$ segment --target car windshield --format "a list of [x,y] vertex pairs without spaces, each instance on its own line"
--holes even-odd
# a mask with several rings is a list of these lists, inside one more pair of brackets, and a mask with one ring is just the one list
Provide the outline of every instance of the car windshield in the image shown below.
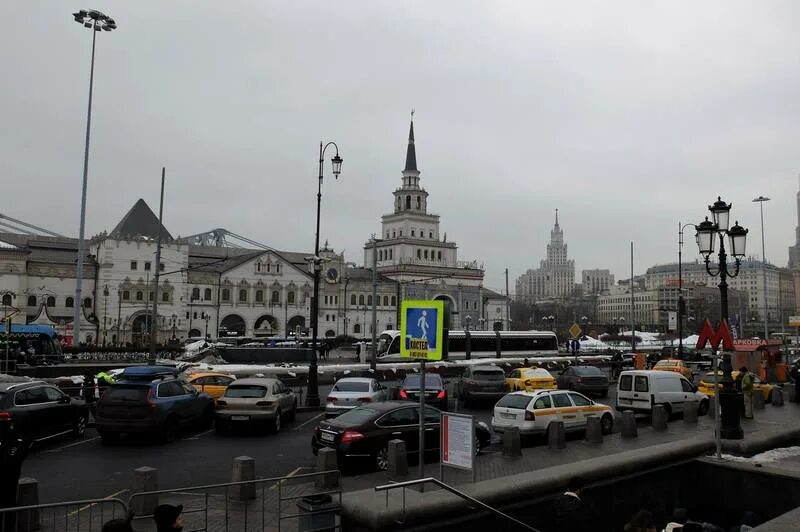
[[582,367],[576,367],[575,370],[578,375],[585,376],[604,376],[603,372],[598,368],[593,366],[584,366]]
[[226,390],[224,396],[231,398],[260,398],[265,396],[267,392],[267,387],[256,385],[230,385]]
[[345,425],[360,425],[367,421],[374,418],[378,413],[378,411],[374,409],[361,407],[357,407],[340,415],[335,419],[336,424]]
[[495,381],[502,381],[505,377],[503,371],[499,369],[495,370],[478,370],[474,371],[474,377],[476,380]]
[[500,399],[496,405],[497,407],[501,407],[517,409],[526,409],[532,400],[531,396],[519,394],[509,394]]
[[662,361],[657,362],[656,367],[673,366],[677,365],[675,361],[669,360],[660,360]]
[[713,383],[717,383],[721,377],[721,375],[714,374],[713,372],[709,372],[704,375],[702,379],[704,382]]
[[347,381],[338,381],[332,389],[333,392],[369,392],[369,382]]
[[[441,377],[437,374],[426,374],[425,379],[425,387],[432,389],[442,388],[442,382]],[[420,376],[415,374],[416,375],[408,375],[403,383],[403,387],[407,389],[420,389]]]
[[533,368],[531,369],[527,369],[523,371],[523,376],[529,378],[551,378],[552,376],[546,370],[539,368]]
[[145,400],[149,391],[149,387],[145,386],[126,386],[116,385],[106,390],[102,397],[103,402],[113,401],[116,402],[140,402]]

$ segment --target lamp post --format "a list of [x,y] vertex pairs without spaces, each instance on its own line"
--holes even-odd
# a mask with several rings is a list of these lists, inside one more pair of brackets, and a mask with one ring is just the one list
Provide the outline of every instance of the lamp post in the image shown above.
[[[728,277],[736,277],[739,273],[741,259],[745,254],[746,238],[748,230],[736,224],[729,228],[729,217],[731,204],[726,204],[719,196],[717,201],[709,207],[714,221],[705,220],[697,225],[697,239],[699,251],[704,258],[707,273],[713,277],[719,276],[720,280],[719,284],[721,308],[721,320],[728,321]],[[728,439],[742,439],[743,435],[739,417],[739,407],[741,400],[740,392],[735,390],[731,375],[732,367],[729,353],[722,353],[720,369],[724,372],[720,381],[722,388],[719,392],[719,404],[722,410],[720,437]],[[725,236],[728,236],[732,255],[735,260],[735,270],[730,270],[725,247]],[[711,270],[710,257],[714,251],[715,241],[719,238],[718,264],[716,270]]]
[[171,317],[172,335],[173,342],[176,338],[176,329],[177,315],[172,313]]
[[80,323],[82,308],[82,286],[83,268],[86,252],[85,229],[85,219],[89,152],[94,70],[96,39],[97,32],[104,31],[109,32],[117,28],[115,20],[99,11],[93,10],[81,10],[73,14],[74,20],[92,31],[92,45],[88,103],[82,185],[80,220],[77,263],[76,268],[76,279],[75,302],[73,320],[73,345],[79,345],[80,339]]
[[677,332],[679,341],[678,354],[678,358],[683,359],[683,316],[686,312],[685,301],[683,297],[682,280],[682,256],[683,234],[683,230],[689,226],[697,228],[695,224],[692,223],[682,224],[678,222],[679,229],[678,270],[679,279],[678,280],[679,291],[677,313]]
[[103,323],[103,340],[102,344],[105,348],[107,337],[107,302],[109,294],[108,285],[104,285],[103,293],[104,297]]
[[203,318],[205,322],[205,332],[204,339],[208,339],[208,325],[210,318],[210,314],[204,313]]
[[[767,293],[766,268],[765,249],[764,226],[764,216],[763,205],[765,201],[770,201],[770,198],[759,196],[751,201],[760,203],[761,234],[762,252],[762,278],[763,290],[762,295],[764,314],[763,318],[764,336],[765,341],[769,338],[768,329],[768,322]],[[783,323],[782,318],[780,323]]]
[[308,389],[306,399],[306,406],[319,406],[320,402],[318,386],[318,347],[317,343],[318,331],[319,286],[320,278],[321,260],[319,256],[319,243],[320,221],[323,175],[324,154],[328,147],[333,146],[337,154],[331,159],[333,176],[338,180],[341,170],[342,159],[339,155],[338,148],[335,142],[320,143],[316,225],[315,242],[313,261],[313,293],[311,314],[312,336],[312,351],[308,377]]

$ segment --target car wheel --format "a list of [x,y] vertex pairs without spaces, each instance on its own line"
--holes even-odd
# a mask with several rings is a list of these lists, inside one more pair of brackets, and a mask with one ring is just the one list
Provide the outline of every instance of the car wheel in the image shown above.
[[388,468],[388,447],[383,447],[376,452],[375,457],[375,465],[379,471],[386,471]]
[[605,435],[611,434],[613,429],[613,416],[610,414],[604,414],[601,418],[601,432]]
[[168,418],[163,427],[161,437],[164,443],[170,443],[176,440],[178,435],[178,425],[177,421],[173,418]]
[[709,401],[707,400],[702,400],[698,406],[698,414],[699,416],[703,416],[707,414],[709,409]]
[[280,432],[282,424],[282,415],[280,411],[281,410],[277,410],[275,416],[272,427],[272,432],[276,433],[276,434]]
[[88,416],[84,414],[80,414],[76,422],[75,426],[73,430],[73,436],[78,439],[84,437],[86,431],[88,420]]

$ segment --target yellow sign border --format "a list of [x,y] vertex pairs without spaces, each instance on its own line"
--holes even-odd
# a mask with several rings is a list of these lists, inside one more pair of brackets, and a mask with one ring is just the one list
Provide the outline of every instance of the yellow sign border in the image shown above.
[[436,328],[436,350],[429,350],[427,357],[423,360],[434,361],[440,361],[442,358],[444,335],[444,302],[440,300],[403,300],[401,304],[400,343],[400,351],[401,357],[417,360],[421,360],[421,357],[412,357],[410,351],[406,346],[407,328],[407,314],[409,309],[431,309],[436,311],[438,316]]

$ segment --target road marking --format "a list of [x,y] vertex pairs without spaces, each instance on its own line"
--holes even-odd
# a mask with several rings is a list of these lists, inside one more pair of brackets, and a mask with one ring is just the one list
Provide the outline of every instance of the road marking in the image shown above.
[[[88,504],[74,511],[67,514],[67,517],[71,517],[95,505],[100,504],[98,501],[94,503]],[[103,498],[107,500],[112,499],[117,496],[123,493],[128,491],[128,489],[123,489]]]
[[46,453],[59,452],[59,451],[73,447],[87,443],[100,439],[98,435],[97,437],[86,439],[63,446],[58,448],[52,449],[45,451]]
[[208,430],[190,437],[184,438],[181,439],[183,440],[198,440],[207,435],[213,432],[214,432],[215,429],[210,429]]
[[323,416],[324,416],[324,413],[321,413],[316,416],[307,420],[301,424],[296,427],[293,428],[293,430],[298,430],[302,428],[309,423],[310,423],[318,419]]
[[[285,476],[284,478],[288,479],[288,478],[292,477],[304,469],[306,469],[306,467],[300,466],[302,467],[298,467],[286,475]],[[278,486],[280,483],[280,481],[273,484],[270,488],[270,490],[275,490]]]

